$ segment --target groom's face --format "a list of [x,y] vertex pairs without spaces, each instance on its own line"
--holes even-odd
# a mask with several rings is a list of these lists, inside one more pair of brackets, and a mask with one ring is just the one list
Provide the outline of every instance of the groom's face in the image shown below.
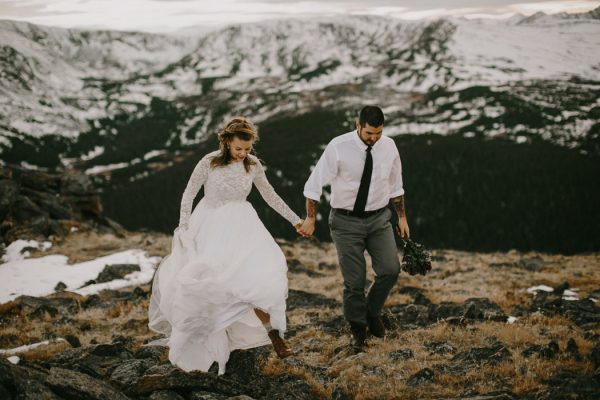
[[374,127],[367,123],[366,122],[364,127],[357,121],[356,126],[357,124],[357,128],[360,138],[368,145],[373,145],[381,138],[383,130],[383,124],[377,127]]

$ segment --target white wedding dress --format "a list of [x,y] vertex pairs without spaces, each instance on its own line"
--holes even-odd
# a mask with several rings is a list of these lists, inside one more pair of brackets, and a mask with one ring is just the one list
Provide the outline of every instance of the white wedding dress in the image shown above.
[[[256,162],[247,173],[242,162],[233,162],[226,166],[211,168],[210,161],[219,151],[215,151],[202,158],[195,168],[184,192],[181,204],[180,227],[175,230],[170,254],[161,261],[154,276],[149,309],[149,328],[166,335],[170,361],[186,371],[197,370],[207,371],[214,361],[218,362],[219,374],[223,374],[231,351],[270,344],[267,332],[254,312],[255,307],[270,314],[272,327],[283,335],[286,329],[285,310],[288,290],[286,260],[281,250],[258,217],[254,209],[246,199],[254,183],[267,203],[293,225],[302,221],[277,194],[267,180],[263,167],[256,157],[249,155]],[[205,194],[191,214],[193,200],[203,184]]]

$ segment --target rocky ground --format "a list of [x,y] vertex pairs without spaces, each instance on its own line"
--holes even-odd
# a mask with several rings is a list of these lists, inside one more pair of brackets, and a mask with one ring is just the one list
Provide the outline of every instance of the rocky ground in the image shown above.
[[[571,256],[530,253],[470,253],[447,250],[433,250],[433,271],[425,277],[402,274],[387,303],[384,316],[389,333],[385,339],[371,338],[366,351],[355,356],[348,352],[349,331],[341,315],[342,282],[333,245],[302,240],[294,242],[279,241],[289,264],[288,337],[297,354],[279,361],[269,347],[233,352],[225,376],[217,377],[216,371],[187,373],[169,364],[166,347],[143,345],[160,337],[146,328],[150,285],[84,296],[64,291],[42,298],[22,296],[0,306],[0,349],[12,349],[32,343],[47,342],[24,352],[4,351],[0,360],[0,399],[249,399],[523,399],[595,399],[600,397],[600,310],[596,302],[600,297],[600,253]],[[65,254],[75,263],[131,248],[142,248],[152,255],[164,256],[170,247],[170,237],[151,233],[99,234],[94,230],[71,233],[46,252]],[[527,288],[545,284],[554,290],[533,292]],[[118,269],[108,268],[105,273],[119,274]]]
[[58,173],[51,173],[28,169],[14,165],[6,166],[0,162],[0,246],[21,239],[59,240],[74,231],[81,229],[124,236],[125,232],[119,224],[103,215],[103,206],[98,192],[91,177],[81,172],[74,170]]

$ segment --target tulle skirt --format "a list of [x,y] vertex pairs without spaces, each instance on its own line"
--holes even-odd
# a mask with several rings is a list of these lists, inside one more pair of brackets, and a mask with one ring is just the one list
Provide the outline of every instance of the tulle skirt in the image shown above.
[[246,201],[229,202],[213,208],[202,198],[192,214],[186,230],[176,229],[173,236],[171,253],[161,261],[154,276],[149,309],[149,326],[152,330],[166,335],[170,361],[186,371],[197,370],[207,371],[214,362],[218,362],[219,374],[223,374],[231,351],[261,346],[270,343],[267,332],[254,312],[255,307],[270,314],[272,328],[283,334],[286,329],[285,310],[288,290],[286,260],[281,250],[258,217],[253,207]]

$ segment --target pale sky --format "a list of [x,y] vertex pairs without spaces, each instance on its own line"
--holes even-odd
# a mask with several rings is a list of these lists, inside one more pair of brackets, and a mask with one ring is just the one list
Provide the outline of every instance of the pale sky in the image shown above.
[[321,0],[306,1],[298,0],[0,0],[0,19],[22,20],[37,24],[70,28],[130,30],[152,32],[173,32],[190,27],[213,28],[233,23],[254,22],[269,19],[296,17],[318,17],[360,14],[392,16],[408,20],[454,16],[462,16],[468,18],[499,18],[508,17],[517,13],[528,15],[541,11],[550,14],[561,12],[585,12],[600,6],[600,1],[587,1],[571,0],[553,1],[469,0]]

